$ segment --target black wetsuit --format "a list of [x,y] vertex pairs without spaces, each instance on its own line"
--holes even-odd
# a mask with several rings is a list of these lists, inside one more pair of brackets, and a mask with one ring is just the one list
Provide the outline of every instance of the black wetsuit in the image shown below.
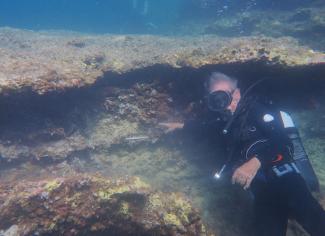
[[[214,134],[223,136],[220,140],[224,143],[228,150],[229,158],[227,165],[228,171],[232,172],[243,163],[256,156],[261,161],[261,167],[251,185],[250,189],[254,197],[254,201],[256,221],[256,235],[261,236],[285,236],[287,226],[288,218],[294,218],[312,236],[325,236],[325,212],[317,201],[313,197],[304,180],[296,169],[292,158],[293,146],[285,131],[279,111],[269,106],[263,104],[252,100],[247,106],[242,109],[229,130],[228,134],[224,135],[221,132],[226,123],[225,119],[221,118],[216,114],[209,112],[200,119],[190,120],[185,123],[184,129],[193,132],[198,132],[208,135]],[[281,176],[277,176],[272,167],[276,167],[280,172],[285,165],[290,165],[292,171]]]

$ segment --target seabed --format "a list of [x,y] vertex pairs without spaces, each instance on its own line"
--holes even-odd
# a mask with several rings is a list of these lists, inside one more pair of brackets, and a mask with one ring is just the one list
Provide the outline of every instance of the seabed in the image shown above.
[[[179,132],[166,135],[157,123],[167,121],[181,121],[197,113],[196,107],[203,93],[201,86],[203,79],[213,71],[221,71],[237,77],[246,85],[266,76],[272,78],[268,83],[268,93],[279,101],[284,101],[281,106],[293,115],[321,184],[321,192],[317,196],[325,207],[325,175],[323,154],[325,150],[325,109],[324,79],[325,71],[325,54],[307,46],[290,37],[279,37],[251,36],[228,38],[211,35],[202,36],[170,37],[139,35],[90,35],[67,32],[37,32],[7,28],[1,28],[0,33],[0,161],[0,234],[31,235],[251,235],[252,223],[251,196],[238,187],[216,182],[212,177],[221,164],[220,160],[224,157],[221,151],[216,153],[213,148]],[[299,227],[291,222],[288,235],[305,235]]]

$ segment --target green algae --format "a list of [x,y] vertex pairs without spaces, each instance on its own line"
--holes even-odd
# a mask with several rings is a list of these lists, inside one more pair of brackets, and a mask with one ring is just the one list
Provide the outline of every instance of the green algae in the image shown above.
[[163,203],[159,195],[160,194],[155,193],[151,195],[150,194],[148,201],[150,207],[157,208],[163,207]]
[[101,199],[102,200],[109,200],[111,199],[113,195],[133,191],[137,191],[144,188],[146,189],[149,188],[149,185],[144,182],[138,177],[134,177],[130,182],[124,182],[118,183],[115,185],[111,184],[113,183],[108,182],[105,187],[99,189],[99,190],[95,195]]
[[150,185],[144,182],[139,178],[141,177],[137,177],[137,176],[133,178],[132,187],[138,189],[145,188],[149,188],[150,186]]
[[193,212],[193,209],[190,203],[184,199],[181,195],[176,193],[172,193],[171,198],[175,201],[173,201],[175,209],[175,211],[179,213],[179,217],[182,221],[182,222],[186,224],[190,222],[189,221],[188,217],[191,212]]
[[119,187],[103,189],[100,189],[97,193],[96,195],[102,200],[110,200],[113,195],[116,194],[123,193],[128,191],[131,189],[127,186],[121,186]]
[[54,223],[53,221],[49,226],[48,228],[51,232],[51,230],[55,229],[56,225],[55,221]]
[[166,213],[168,214],[164,214],[163,217],[164,223],[167,225],[174,225],[180,227],[178,226],[182,226],[182,224],[180,220],[176,215],[171,213]]
[[[165,224],[175,225],[176,226],[180,227],[180,226],[185,224],[185,225],[189,223],[189,216],[193,211],[193,209],[190,203],[184,198],[186,197],[179,193],[170,193],[166,196],[166,199],[162,199],[162,197],[160,193],[154,193],[149,196],[148,203],[147,207],[150,209],[163,209],[167,207],[167,212],[163,213],[163,219]],[[166,200],[170,203],[166,205],[165,206]]]
[[56,179],[48,182],[47,182],[45,186],[44,185],[44,189],[48,192],[51,192],[56,189],[60,187],[61,183],[59,180]]
[[129,210],[130,207],[128,202],[123,201],[120,206],[119,213],[123,215],[129,215],[129,211],[130,209]]

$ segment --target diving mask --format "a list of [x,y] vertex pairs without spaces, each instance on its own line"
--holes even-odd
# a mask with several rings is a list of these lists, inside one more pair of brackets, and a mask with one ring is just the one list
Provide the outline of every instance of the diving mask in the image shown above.
[[218,90],[210,93],[207,97],[207,105],[210,111],[221,112],[226,110],[227,108],[231,103],[233,98],[232,97],[232,93],[233,95],[234,91],[231,92],[222,90]]

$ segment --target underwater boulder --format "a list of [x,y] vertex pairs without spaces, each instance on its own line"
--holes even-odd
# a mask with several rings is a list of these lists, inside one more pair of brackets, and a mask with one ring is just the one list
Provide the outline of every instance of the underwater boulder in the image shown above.
[[0,232],[5,233],[15,231],[15,235],[194,235],[208,235],[197,211],[192,207],[190,202],[181,194],[156,192],[152,191],[149,186],[137,177],[126,177],[122,179],[111,180],[97,175],[75,175],[75,176],[37,181],[23,181],[16,183],[0,184]]

